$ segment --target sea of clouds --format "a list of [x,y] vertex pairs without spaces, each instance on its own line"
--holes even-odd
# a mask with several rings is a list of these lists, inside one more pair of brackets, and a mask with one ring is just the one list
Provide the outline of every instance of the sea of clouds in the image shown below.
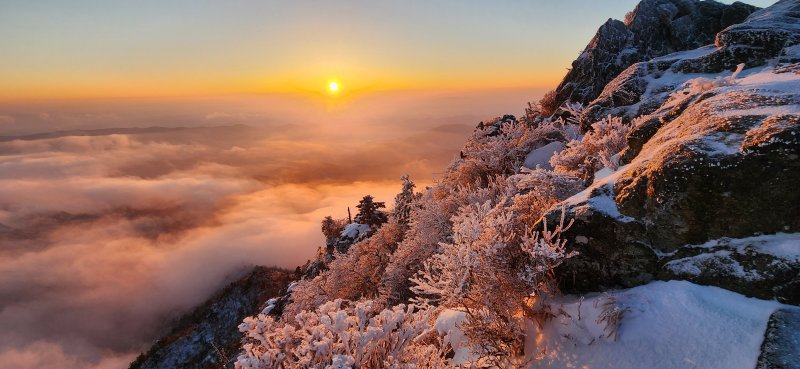
[[460,94],[391,94],[366,97],[354,102],[310,103],[294,98],[226,98],[171,101],[76,102],[0,104],[0,368],[123,368],[162,332],[167,322],[198,303],[251,265],[273,265],[292,268],[312,257],[323,242],[318,223],[326,214],[341,218],[363,195],[370,194],[389,205],[400,188],[399,176],[408,173],[421,184],[430,183],[456,155],[465,138],[480,119],[507,113],[518,113],[538,91],[513,91]]

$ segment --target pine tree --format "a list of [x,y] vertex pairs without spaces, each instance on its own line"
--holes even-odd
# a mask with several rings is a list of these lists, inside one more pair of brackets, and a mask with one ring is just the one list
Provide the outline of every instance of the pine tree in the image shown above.
[[336,229],[336,221],[330,216],[326,216],[323,220],[321,226],[321,230],[323,234],[327,240],[337,237],[339,235],[335,233]]
[[332,255],[335,244],[344,229],[345,225],[345,219],[337,220],[334,219],[330,216],[326,216],[323,220],[321,224],[321,231],[325,237],[326,247],[326,251],[327,255]]
[[402,190],[395,198],[395,204],[393,214],[399,225],[407,226],[410,219],[410,214],[415,202],[420,196],[422,194],[415,194],[414,192],[415,184],[409,179],[409,175],[407,174],[401,177],[402,182]]
[[382,224],[388,221],[387,215],[378,209],[385,208],[385,202],[376,202],[371,195],[365,195],[356,207],[360,210],[359,211],[355,218],[355,223],[365,224],[371,227],[378,227]]

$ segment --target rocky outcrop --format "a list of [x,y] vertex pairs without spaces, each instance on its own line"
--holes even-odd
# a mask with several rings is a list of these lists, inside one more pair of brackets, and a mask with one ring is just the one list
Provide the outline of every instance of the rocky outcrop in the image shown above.
[[[744,22],[730,26],[717,34],[714,45],[666,55],[650,60],[635,63],[620,73],[602,87],[602,91],[589,103],[581,119],[583,130],[587,129],[592,123],[609,114],[622,117],[629,121],[636,117],[653,114],[677,90],[688,80],[697,77],[696,73],[715,74],[733,71],[740,63],[749,68],[765,65],[769,59],[781,63],[795,63],[799,61],[796,46],[800,41],[800,4],[795,0],[782,0],[767,9],[757,11],[748,17]],[[658,125],[658,120],[669,121],[681,107],[670,107],[651,117]],[[651,131],[651,124],[643,128]],[[648,134],[644,131],[636,134]]]
[[683,0],[646,0],[639,3],[634,11],[628,14],[624,22],[611,19],[602,25],[580,56],[572,63],[572,67],[555,91],[554,101],[549,103],[557,107],[566,102],[579,102],[585,105],[595,99],[603,90],[604,86],[632,64],[679,51],[694,49],[706,45],[712,44],[717,33],[726,27],[740,22],[758,8],[738,2],[728,5],[711,1]]
[[[720,45],[700,48],[633,65],[613,81],[587,111],[635,117],[628,139],[629,148],[622,156],[624,167],[563,204],[576,223],[569,232],[570,244],[581,254],[558,268],[563,290],[580,292],[638,285],[653,279],[682,279],[718,286],[748,295],[800,305],[800,261],[775,255],[769,247],[744,246],[733,248],[722,239],[748,240],[757,234],[800,233],[800,192],[792,190],[800,180],[800,78],[798,23],[800,0],[784,0],[751,16],[743,24],[731,26],[719,35]],[[724,70],[742,60],[759,67],[745,68],[738,76]],[[800,237],[785,246],[800,254]],[[546,215],[552,222],[560,213],[558,208]],[[698,246],[717,239],[714,247]],[[716,74],[695,72],[721,71]]]
[[[620,211],[649,225],[647,235],[654,248],[664,252],[674,251],[678,246],[724,237],[743,237],[759,232],[769,233],[800,230],[800,193],[785,190],[800,182],[800,162],[797,157],[800,147],[800,110],[796,110],[800,95],[786,90],[779,92],[765,86],[742,85],[690,105],[678,118],[664,126],[643,146],[640,153],[623,171],[617,179],[614,190]],[[792,82],[800,84],[799,77]],[[765,72],[764,77],[775,73]]]
[[192,312],[184,316],[175,323],[168,334],[157,341],[147,352],[142,354],[130,365],[131,369],[193,368],[198,369],[214,369],[224,367],[238,355],[241,336],[237,327],[245,317],[258,314],[260,306],[269,299],[284,291],[293,274],[279,269],[262,267],[255,267],[252,271],[226,287]]

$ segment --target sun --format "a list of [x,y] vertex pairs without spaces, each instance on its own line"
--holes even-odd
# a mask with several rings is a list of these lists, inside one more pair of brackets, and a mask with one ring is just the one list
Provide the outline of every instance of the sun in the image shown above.
[[331,93],[336,93],[339,89],[339,83],[335,81],[331,81],[329,84],[328,88]]

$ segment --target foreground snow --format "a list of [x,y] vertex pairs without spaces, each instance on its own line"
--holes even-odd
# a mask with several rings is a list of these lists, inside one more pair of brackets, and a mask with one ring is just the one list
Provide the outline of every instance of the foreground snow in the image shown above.
[[[553,307],[557,315],[560,307],[564,313],[545,324],[542,331],[534,324],[530,325],[526,352],[539,360],[531,360],[528,368],[555,368],[630,369],[649,368],[655,369],[688,368],[752,369],[756,364],[768,319],[776,309],[787,306],[776,302],[749,298],[720,288],[696,285],[685,281],[652,282],[651,284],[607,294],[593,295],[583,300],[573,297],[566,297]],[[605,305],[624,312],[615,342],[603,323],[596,322]]]

